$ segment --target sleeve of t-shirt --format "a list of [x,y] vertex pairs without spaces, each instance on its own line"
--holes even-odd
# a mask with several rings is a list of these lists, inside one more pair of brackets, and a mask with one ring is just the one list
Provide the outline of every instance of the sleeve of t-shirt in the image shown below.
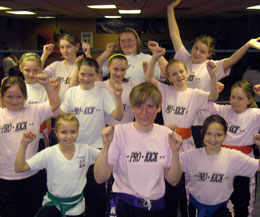
[[225,77],[229,76],[231,71],[231,67],[225,70],[224,71],[223,65],[224,59],[218,61],[214,61],[217,65],[217,80],[220,80]]
[[58,62],[56,62],[58,61],[54,62],[50,64],[46,67],[44,68],[43,73],[49,74],[47,75],[50,77],[57,77],[56,74],[57,66]]
[[89,146],[88,145],[90,155],[89,153],[89,160],[90,164],[94,164],[97,158],[99,153],[100,153],[100,150],[96,148]]
[[32,105],[37,107],[37,109],[39,116],[40,123],[41,123],[46,120],[52,117],[54,114],[51,109],[51,107],[49,101],[46,101],[46,102],[38,104]]
[[234,171],[236,171],[236,173],[235,174],[240,176],[253,177],[257,171],[259,166],[259,160],[251,157],[241,152],[236,150],[231,150],[235,152],[236,152],[233,162]]
[[43,150],[35,154],[35,155],[25,161],[27,162],[29,166],[32,171],[39,170],[43,169],[47,167],[47,163],[48,161],[47,156],[49,148],[47,148]]
[[66,91],[62,102],[60,108],[63,112],[67,113],[71,113],[73,111],[69,111],[71,110],[71,106],[72,92],[73,87],[71,88]]
[[180,159],[182,170],[183,172],[187,173],[188,171],[188,160],[189,162],[188,150],[180,153],[179,152]]
[[213,102],[214,101],[209,101],[208,104],[208,108],[209,112],[213,115],[222,115],[222,110],[224,110],[225,105],[219,105]]
[[116,107],[114,98],[110,92],[104,88],[103,87],[103,92],[104,106],[104,110],[107,115],[112,115],[110,114],[114,111],[115,107]]
[[109,147],[108,154],[108,163],[112,165],[116,165],[118,160],[120,151],[120,147],[118,135],[118,126],[120,125],[115,125],[114,133],[112,142],[111,143]]
[[194,95],[193,99],[195,99],[195,105],[197,106],[198,110],[207,110],[208,108],[208,100],[209,92],[204,91],[199,89],[194,89]]
[[177,51],[174,57],[174,59],[178,59],[181,60],[185,63],[187,63],[191,57],[190,53],[186,50],[186,48],[182,45]]

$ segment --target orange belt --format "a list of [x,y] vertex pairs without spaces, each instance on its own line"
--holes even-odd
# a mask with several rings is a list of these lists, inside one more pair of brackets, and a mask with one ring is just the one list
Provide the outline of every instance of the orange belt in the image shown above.
[[180,128],[178,127],[176,131],[180,136],[181,134],[182,139],[187,139],[191,137],[192,137],[192,132],[191,128]]
[[251,153],[252,149],[252,145],[244,146],[239,146],[225,145],[223,143],[222,147],[230,148],[231,149],[235,149],[240,151],[246,154],[247,154]]
[[49,145],[49,137],[51,130],[51,118],[47,120],[41,124],[40,128],[40,132],[43,134],[45,143],[45,147],[48,147]]

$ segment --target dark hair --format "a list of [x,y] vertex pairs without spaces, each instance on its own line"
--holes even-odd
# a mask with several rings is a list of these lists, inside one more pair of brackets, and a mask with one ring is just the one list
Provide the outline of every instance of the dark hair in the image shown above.
[[99,67],[97,61],[95,59],[86,57],[84,57],[77,63],[78,67],[78,70],[80,70],[81,66],[85,65],[87,66],[94,67],[97,74],[98,74],[99,70]]
[[27,92],[25,83],[23,79],[17,76],[9,76],[11,77],[7,77],[2,80],[1,89],[1,97],[3,97],[8,88],[12,87],[16,85],[19,87],[22,93],[24,98],[27,99]]
[[137,41],[137,47],[136,54],[139,54],[141,52],[142,44],[142,43],[138,34],[134,29],[130,28],[126,28],[122,29],[119,33],[118,38],[118,42],[119,52],[122,53],[123,53],[123,52],[120,46],[120,38],[121,34],[126,33],[132,33],[135,37]]
[[202,141],[203,143],[204,138],[210,124],[213,123],[218,123],[223,126],[224,133],[226,136],[227,130],[227,124],[224,118],[223,118],[219,115],[212,115],[208,117],[207,117],[204,122],[201,130]]
[[210,56],[216,55],[215,54],[214,52],[215,48],[215,42],[214,38],[211,37],[211,36],[203,34],[204,35],[201,35],[195,38],[195,40],[194,44],[199,41],[205,44],[208,48],[208,49]]
[[143,104],[147,99],[152,98],[154,101],[158,109],[160,106],[162,102],[162,97],[161,93],[158,89],[158,88],[153,85],[152,83],[148,82],[142,82],[135,86],[134,87],[131,91],[129,95],[129,100],[132,107],[134,107],[137,105]]
[[240,88],[245,94],[250,101],[251,99],[251,103],[246,107],[251,108],[256,108],[258,107],[255,101],[254,100],[255,92],[254,94],[253,86],[254,86],[250,81],[246,80],[241,80],[236,82],[232,85],[230,90],[232,91],[235,88]]
[[67,32],[63,33],[59,38],[58,43],[60,46],[60,40],[65,40],[67,41],[74,46],[78,46],[76,45],[81,43],[80,42],[78,38],[74,33],[70,32]]

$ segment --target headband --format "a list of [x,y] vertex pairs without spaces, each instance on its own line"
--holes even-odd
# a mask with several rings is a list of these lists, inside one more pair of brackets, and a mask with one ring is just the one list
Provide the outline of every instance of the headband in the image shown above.
[[113,55],[109,57],[108,62],[109,65],[110,63],[113,58],[118,56],[121,57],[125,58],[127,60],[126,56],[124,54],[118,53],[117,54],[113,54]]

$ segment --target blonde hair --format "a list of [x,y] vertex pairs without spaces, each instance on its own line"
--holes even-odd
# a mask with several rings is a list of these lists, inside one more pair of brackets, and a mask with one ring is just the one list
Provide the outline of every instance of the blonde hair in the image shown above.
[[130,103],[132,107],[136,107],[134,106],[139,105],[144,104],[147,99],[153,99],[158,109],[159,108],[160,108],[162,101],[162,97],[161,93],[158,89],[158,88],[153,85],[152,83],[148,82],[143,82],[135,86],[134,87],[131,91],[129,97]]
[[77,127],[78,130],[79,128],[79,122],[75,115],[76,114],[70,113],[64,113],[66,114],[62,114],[57,117],[55,124],[55,132],[57,132],[59,128],[59,127],[62,123],[62,122],[66,121],[67,122],[72,122],[76,123]]
[[42,65],[40,57],[37,53],[29,52],[28,53],[24,53],[21,57],[19,61],[20,66],[23,68],[25,63],[25,61],[34,61],[38,64],[41,69]]

